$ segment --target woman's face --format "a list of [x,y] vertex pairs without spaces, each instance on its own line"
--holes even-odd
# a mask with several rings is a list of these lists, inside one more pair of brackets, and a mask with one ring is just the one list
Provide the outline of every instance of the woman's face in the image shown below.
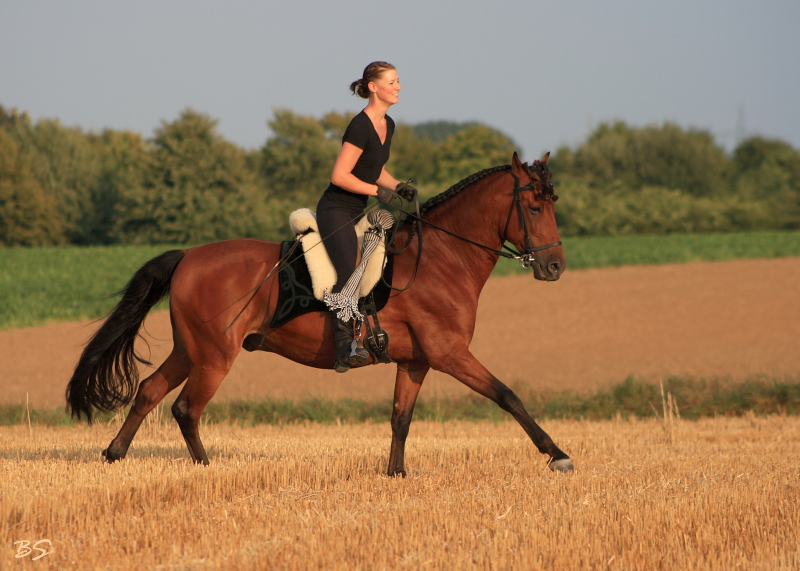
[[370,89],[377,99],[390,105],[397,103],[399,99],[399,93],[401,89],[400,82],[397,71],[393,69],[385,70],[375,81],[369,83]]

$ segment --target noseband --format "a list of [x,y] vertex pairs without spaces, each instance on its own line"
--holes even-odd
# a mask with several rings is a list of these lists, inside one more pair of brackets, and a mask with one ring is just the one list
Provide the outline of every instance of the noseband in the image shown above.
[[541,268],[534,255],[537,252],[562,245],[562,241],[555,242],[535,247],[532,247],[530,237],[525,219],[521,202],[521,192],[527,190],[536,191],[535,185],[533,179],[525,186],[519,186],[519,179],[514,175],[514,196],[512,205],[509,211],[504,231],[504,236],[507,236],[510,223],[515,207],[518,213],[519,223],[523,231],[525,249],[522,253],[517,251],[510,247],[503,244],[503,248],[511,252],[511,256],[502,252],[500,253],[506,257],[515,259],[520,262],[523,268],[528,269],[535,264]]

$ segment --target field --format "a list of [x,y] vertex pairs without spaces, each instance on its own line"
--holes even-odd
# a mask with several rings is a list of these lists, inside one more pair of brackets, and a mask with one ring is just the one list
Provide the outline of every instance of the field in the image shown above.
[[[433,372],[426,381],[408,442],[405,480],[385,477],[391,431],[388,423],[394,366],[370,367],[343,375],[302,368],[270,354],[242,354],[213,401],[201,428],[212,466],[194,467],[166,404],[147,419],[123,463],[104,465],[98,455],[118,430],[120,414],[91,427],[44,425],[61,422],[64,387],[85,340],[98,325],[42,311],[34,322],[48,325],[0,330],[0,401],[15,425],[0,427],[0,533],[4,540],[0,569],[37,567],[59,569],[422,569],[597,569],[800,569],[800,417],[797,412],[800,365],[800,260],[775,237],[797,241],[798,232],[769,237],[742,235],[741,245],[760,244],[769,260],[743,254],[729,237],[714,247],[690,237],[670,237],[659,247],[646,241],[599,240],[570,258],[570,268],[559,282],[545,285],[521,274],[491,278],[483,293],[472,351],[490,370],[516,390],[559,446],[575,459],[576,473],[553,474],[519,426],[448,377]],[[148,318],[142,351],[158,363],[171,347],[168,313],[157,310]],[[115,283],[100,284],[104,295],[122,286],[129,273],[118,250],[106,249],[97,264],[119,267]],[[63,282],[66,297],[88,286],[65,279],[56,256],[41,271],[42,283]],[[46,299],[35,278],[17,299]],[[71,267],[92,267],[78,252],[66,254]],[[675,254],[682,263],[614,267],[626,263],[661,263]],[[670,391],[665,402],[654,389],[662,378]],[[605,266],[575,271],[585,258]],[[102,282],[101,271],[76,272]],[[85,317],[86,305],[78,299],[73,310]],[[18,276],[36,275],[29,267]]]
[[[412,427],[407,456],[408,479],[384,477],[390,435],[386,424],[260,426],[244,429],[220,423],[203,427],[213,464],[205,468],[191,465],[174,427],[153,422],[143,428],[128,460],[111,466],[100,464],[97,451],[110,440],[116,424],[50,429],[22,426],[0,428],[3,445],[0,467],[0,536],[7,538],[0,567],[27,569],[38,555],[37,568],[68,569],[572,569],[797,569],[800,565],[800,417],[750,417],[681,421],[676,418],[605,422],[551,421],[544,425],[560,446],[572,453],[578,471],[568,475],[553,474],[516,424],[505,422],[417,422]],[[30,555],[17,558],[23,545],[17,541],[28,541]]]
[[[620,383],[630,376],[648,382],[675,377],[741,382],[756,378],[796,382],[800,373],[800,257],[769,260],[746,260],[567,271],[557,283],[541,283],[526,275],[491,278],[482,293],[472,351],[488,369],[523,396],[567,390],[588,394]],[[32,409],[63,408],[64,390],[83,344],[98,325],[87,321],[51,324],[47,326],[0,331],[0,404],[22,405],[27,401]],[[222,403],[233,399],[256,400],[270,399],[298,401],[310,399],[378,401],[391,398],[395,367],[382,365],[352,371],[344,375],[299,366],[273,354],[242,352],[211,403]],[[171,332],[167,311],[155,311],[148,317],[143,334],[149,346],[141,345],[142,354],[159,364],[171,349]],[[419,397],[434,407],[440,399],[464,397],[473,393],[446,375],[431,372]]]
[[[122,289],[138,267],[153,257],[176,246],[146,246],[15,248],[0,249],[0,330],[40,325],[52,322],[96,318],[105,315],[117,302],[113,294]],[[762,231],[691,235],[593,237],[568,237],[564,239],[569,269],[636,265],[800,256],[800,231]],[[521,270],[515,262],[499,260],[495,275],[520,274]]]

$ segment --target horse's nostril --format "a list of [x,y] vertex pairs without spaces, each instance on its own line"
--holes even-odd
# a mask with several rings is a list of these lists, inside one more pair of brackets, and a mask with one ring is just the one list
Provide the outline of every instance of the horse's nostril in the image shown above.
[[552,276],[557,276],[560,274],[561,268],[561,264],[558,262],[550,262],[547,267],[549,271]]

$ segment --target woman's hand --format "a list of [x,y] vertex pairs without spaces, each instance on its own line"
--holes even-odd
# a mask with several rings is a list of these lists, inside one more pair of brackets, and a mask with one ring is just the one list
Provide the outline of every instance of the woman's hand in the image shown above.
[[405,200],[411,202],[416,198],[417,194],[417,190],[409,183],[399,182],[395,188],[395,193]]
[[379,202],[383,204],[390,204],[397,195],[394,191],[386,187],[378,186],[376,195]]

